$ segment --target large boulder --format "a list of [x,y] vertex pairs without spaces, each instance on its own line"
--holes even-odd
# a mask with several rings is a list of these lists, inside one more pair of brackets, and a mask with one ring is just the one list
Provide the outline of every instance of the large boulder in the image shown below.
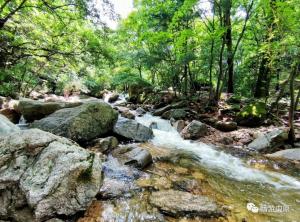
[[293,148],[295,149],[290,149],[278,151],[274,153],[270,154],[267,154],[266,156],[273,159],[281,159],[295,161],[300,161],[300,148]]
[[51,114],[60,109],[67,108],[75,107],[80,105],[83,103],[79,102],[72,103],[70,102],[62,102],[58,101],[54,102],[47,102],[39,101],[28,99],[21,99],[19,102],[17,109],[24,117],[27,121],[32,122],[32,121],[41,119]]
[[27,221],[18,214],[26,209],[30,209],[36,221],[43,221],[54,216],[61,215],[72,215],[85,209],[96,195],[100,188],[102,183],[101,170],[101,161],[97,156],[80,147],[76,144],[69,140],[38,129],[31,129],[9,134],[0,138],[0,202],[2,203],[0,207],[0,218],[4,219],[9,218],[13,218],[18,221]]
[[199,121],[195,120],[194,120],[184,128],[181,132],[181,136],[185,139],[197,139],[206,135],[208,131],[207,125]]
[[103,102],[89,102],[80,106],[72,108],[68,108],[59,110],[45,118],[40,120],[35,121],[31,126],[33,128],[38,128],[52,133],[61,136],[66,137],[78,142],[86,142],[101,136],[111,131],[118,117],[117,111],[113,110],[110,105]]
[[134,120],[128,119],[121,117],[119,117],[119,118],[113,129],[114,133],[118,134],[119,135],[128,139],[131,139],[140,142],[144,142],[149,140],[153,138],[153,134],[152,129],[141,124]]
[[0,114],[0,136],[8,133],[15,132],[16,132],[20,131],[19,127],[18,127],[14,124],[7,118],[4,115]]
[[179,217],[184,216],[184,217],[188,216],[193,217],[199,216],[208,218],[209,217],[217,217],[221,215],[221,212],[216,203],[211,199],[205,196],[195,195],[187,192],[170,190],[163,191],[153,192],[150,197],[150,203],[161,210],[164,213],[172,216]]
[[236,117],[236,121],[238,124],[239,125],[244,126],[248,126],[252,127],[259,126],[263,123],[267,116],[266,104],[262,102],[257,102],[255,103],[249,104],[242,108],[242,110],[238,113]]
[[275,129],[275,130],[260,136],[253,141],[248,145],[248,149],[260,152],[271,152],[275,149],[283,145],[284,143],[288,138],[288,133],[286,130],[280,129]]

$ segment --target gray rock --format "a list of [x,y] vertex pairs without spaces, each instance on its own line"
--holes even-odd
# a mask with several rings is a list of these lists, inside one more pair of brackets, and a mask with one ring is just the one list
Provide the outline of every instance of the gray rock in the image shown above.
[[270,154],[265,155],[270,158],[277,159],[282,159],[293,160],[300,161],[300,148],[294,148],[296,149],[291,149],[283,150]]
[[132,112],[128,110],[129,111],[125,111],[121,113],[121,116],[128,119],[135,119],[135,116]]
[[92,142],[93,146],[93,150],[96,150],[100,152],[105,153],[110,151],[117,147],[119,143],[116,137],[110,136],[111,137],[101,138],[96,139]]
[[160,108],[154,111],[153,114],[155,116],[160,116],[164,113],[170,110],[171,108],[172,110],[172,106],[171,105],[167,105],[167,106]]
[[184,101],[179,101],[179,102],[172,104],[166,106],[161,108],[154,111],[153,114],[155,116],[160,116],[164,113],[172,109],[176,109],[184,107],[186,104],[186,102]]
[[180,133],[185,127],[185,121],[183,120],[180,120],[176,121],[173,125],[173,126],[177,131],[178,132]]
[[128,146],[130,147],[121,147],[117,149],[112,152],[112,155],[119,160],[122,164],[129,165],[139,168],[143,168],[152,162],[152,157],[149,151],[146,150],[138,147],[132,146]]
[[288,139],[288,133],[284,130],[280,129],[276,129],[272,131],[263,135],[258,136],[258,138],[257,138],[248,145],[248,149],[261,152],[271,152],[272,150],[281,146],[285,143],[283,142]]
[[31,129],[9,134],[4,137],[0,137],[0,200],[3,200],[5,192],[12,192],[8,197],[9,204],[9,210],[0,210],[0,218],[15,215],[6,215],[14,212],[14,208],[20,208],[25,202],[32,210],[33,214],[37,221],[45,220],[57,215],[72,215],[77,212],[85,209],[96,195],[101,186],[101,161],[97,156],[80,147],[67,139],[36,129]]
[[62,220],[57,218],[53,218],[46,221],[47,222],[65,222]]
[[144,199],[144,195],[137,195],[137,197],[131,198],[122,198],[110,200],[102,201],[95,201],[93,205],[87,210],[84,217],[80,218],[77,222],[166,222],[163,216],[157,209],[153,207]]
[[220,216],[221,211],[219,209],[216,203],[212,200],[206,196],[194,195],[190,193],[186,192],[170,190],[163,191],[153,192],[150,197],[150,203],[161,210],[164,213],[173,216],[177,217],[184,216],[189,216],[193,217],[194,216],[207,217]]
[[143,125],[134,120],[128,119],[121,117],[119,117],[119,118],[113,129],[114,133],[115,133],[128,139],[131,139],[136,141],[143,142],[148,141],[148,140],[153,138],[153,133],[151,129],[150,128]]
[[119,94],[115,93],[111,93],[113,94],[109,94],[108,97],[108,102],[111,103],[116,102],[118,100],[119,96]]
[[151,129],[158,129],[158,125],[157,122],[151,122],[149,126]]
[[0,136],[5,134],[13,132],[17,132],[21,130],[7,118],[4,115],[0,114]]
[[128,197],[132,195],[134,191],[138,191],[139,187],[135,184],[135,180],[141,177],[144,173],[132,167],[127,165],[123,165],[119,160],[111,156],[109,156],[107,160],[103,164],[104,181],[99,192],[102,198],[106,199],[124,196]]
[[143,116],[146,112],[143,108],[139,107],[135,110],[135,111],[138,116]]
[[111,108],[111,106],[103,102],[90,102],[80,106],[72,108],[68,108],[59,110],[45,118],[34,122],[31,126],[31,128],[38,128],[52,133],[61,136],[71,139],[78,142],[84,142],[100,137],[105,134],[112,130],[113,126],[117,120],[118,116],[117,112]]
[[187,115],[187,111],[186,113],[185,109],[172,109],[162,114],[162,118],[165,119],[170,119],[172,118],[176,120],[180,119],[184,119]]
[[219,121],[215,123],[215,128],[216,128],[221,131],[226,132],[228,132],[233,131],[237,129],[237,123],[232,121],[227,122],[221,121]]
[[4,97],[0,96],[0,109],[2,109],[2,105],[5,103],[3,102],[7,99]]
[[99,193],[103,199],[109,199],[113,198],[122,197],[127,196],[125,197],[130,197],[132,192],[134,191],[138,191],[140,189],[131,181],[121,180],[109,178],[104,178],[103,185],[102,185]]
[[189,124],[182,130],[181,135],[184,139],[197,139],[206,135],[208,131],[208,130],[207,126],[199,121],[194,120]]
[[45,102],[28,99],[21,99],[19,102],[17,109],[24,117],[27,121],[32,122],[32,121],[41,119],[51,114],[60,109],[67,108],[75,107],[80,105],[82,104],[81,102],[77,102],[75,103],[58,101],[54,102]]

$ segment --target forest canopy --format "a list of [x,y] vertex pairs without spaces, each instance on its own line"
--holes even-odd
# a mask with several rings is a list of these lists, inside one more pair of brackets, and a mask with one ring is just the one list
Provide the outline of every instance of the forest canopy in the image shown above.
[[273,0],[213,0],[204,2],[195,0],[170,0],[164,1],[134,0],[135,10],[125,19],[120,20],[117,30],[110,29],[101,18],[107,16],[114,19],[119,19],[110,1],[100,2],[104,10],[100,10],[95,1],[69,0],[57,0],[53,1],[43,0],[34,1],[28,0],[2,0],[0,6],[0,34],[1,38],[0,53],[0,94],[14,97],[27,95],[36,88],[62,95],[65,89],[77,88],[83,92],[94,94],[106,88],[126,89],[118,86],[118,81],[124,85],[124,81],[146,82],[154,88],[164,90],[171,87],[175,92],[186,96],[198,91],[202,87],[208,87],[212,104],[218,101],[222,92],[234,93],[239,96],[266,98],[275,93],[284,95],[289,91],[287,87],[290,81],[296,81],[294,92],[298,91],[299,55],[299,43],[300,0],[281,1]]

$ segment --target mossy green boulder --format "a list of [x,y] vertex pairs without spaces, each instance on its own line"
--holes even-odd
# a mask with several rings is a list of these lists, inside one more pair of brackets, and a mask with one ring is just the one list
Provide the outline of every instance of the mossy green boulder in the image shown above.
[[86,142],[91,140],[102,136],[112,130],[113,127],[116,122],[118,117],[118,113],[109,105],[103,102],[90,102],[80,106],[72,108],[68,108],[59,110],[45,118],[34,122],[31,126],[33,128],[37,128],[53,133],[53,134],[69,138],[77,142]]

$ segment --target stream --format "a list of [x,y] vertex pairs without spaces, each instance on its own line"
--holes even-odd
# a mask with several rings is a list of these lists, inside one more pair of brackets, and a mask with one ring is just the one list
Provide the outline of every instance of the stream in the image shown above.
[[154,137],[150,143],[155,147],[159,147],[174,150],[179,150],[193,154],[196,158],[193,159],[194,163],[205,176],[209,184],[217,195],[222,197],[225,204],[230,207],[233,217],[233,221],[242,221],[244,217],[249,221],[289,221],[294,222],[299,221],[300,215],[300,175],[295,177],[282,173],[266,170],[257,169],[250,166],[246,161],[233,156],[203,143],[187,140],[183,140],[179,134],[171,125],[168,121],[147,113],[144,116],[135,118],[140,123],[149,127],[152,122],[157,122],[157,129],[153,129]]

